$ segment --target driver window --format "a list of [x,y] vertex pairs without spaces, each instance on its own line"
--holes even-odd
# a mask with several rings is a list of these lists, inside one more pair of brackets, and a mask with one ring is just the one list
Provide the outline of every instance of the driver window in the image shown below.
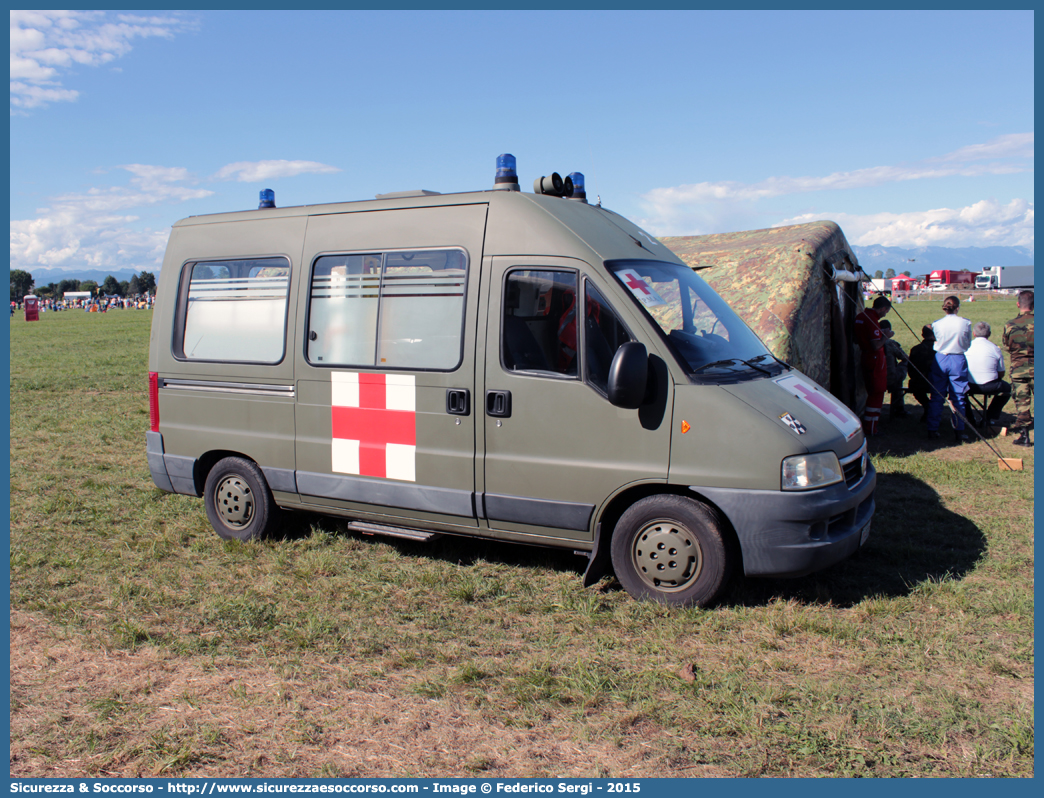
[[576,317],[577,273],[569,271],[518,269],[509,272],[505,280],[501,353],[503,367],[509,371],[541,372],[547,375],[555,375],[575,378],[579,373]]

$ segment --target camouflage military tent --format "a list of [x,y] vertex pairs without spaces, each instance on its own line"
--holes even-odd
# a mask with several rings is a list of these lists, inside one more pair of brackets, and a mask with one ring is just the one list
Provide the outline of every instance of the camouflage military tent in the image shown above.
[[732,306],[775,355],[821,384],[850,407],[856,410],[860,384],[852,334],[854,317],[864,308],[858,282],[836,280],[834,275],[855,271],[857,260],[838,225],[827,221],[762,230],[688,237],[664,237],[660,240],[703,278]]

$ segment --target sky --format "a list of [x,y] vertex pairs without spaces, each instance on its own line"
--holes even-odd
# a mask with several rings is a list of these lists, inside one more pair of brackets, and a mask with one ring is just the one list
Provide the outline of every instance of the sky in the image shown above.
[[416,189],[455,192],[492,188],[498,154],[515,154],[523,191],[550,172],[585,174],[587,195],[657,235],[700,235],[833,219],[856,246],[1033,246],[1033,13],[1028,11],[831,12],[591,11],[316,11],[67,12],[11,11],[11,269],[159,269],[171,224],[190,215],[256,208],[260,189],[273,188],[279,207],[367,199],[379,193]]

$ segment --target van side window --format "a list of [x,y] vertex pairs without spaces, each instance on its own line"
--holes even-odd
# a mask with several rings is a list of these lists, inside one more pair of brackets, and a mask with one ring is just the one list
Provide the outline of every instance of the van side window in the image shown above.
[[461,249],[444,249],[322,256],[315,261],[311,283],[307,353],[308,361],[320,365],[453,370],[460,364],[468,255]]
[[175,354],[184,359],[239,362],[275,363],[281,361],[284,354],[287,300],[289,284],[290,264],[285,258],[264,258],[193,263],[188,266],[187,289],[179,306],[179,319],[175,341]]
[[622,344],[632,340],[619,317],[597,289],[588,281],[584,281],[587,299],[585,309],[585,332],[586,380],[600,392],[607,395],[608,376],[613,357],[616,351]]
[[579,372],[579,358],[576,318],[577,274],[571,271],[520,269],[509,272],[505,280],[502,334],[502,365],[508,371],[542,372],[576,378]]
[[313,270],[310,303],[309,325],[310,329],[307,344],[307,354],[309,361],[317,364],[374,366],[381,267],[384,259],[381,254],[323,256],[316,260]]
[[377,366],[449,370],[457,368],[461,358],[466,267],[466,254],[459,250],[438,250],[425,252],[395,252],[386,254],[380,306],[380,334],[378,338]]

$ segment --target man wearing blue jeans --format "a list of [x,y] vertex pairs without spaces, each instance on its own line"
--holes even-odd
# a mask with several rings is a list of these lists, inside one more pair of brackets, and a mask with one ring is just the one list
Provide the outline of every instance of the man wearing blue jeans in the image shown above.
[[939,428],[944,398],[949,393],[953,415],[952,420],[956,443],[962,443],[969,440],[964,428],[963,412],[969,387],[968,367],[965,354],[971,343],[970,322],[956,315],[960,305],[959,297],[950,296],[943,301],[944,316],[931,325],[936,340],[934,346],[935,358],[932,364],[932,376],[933,390],[928,410],[927,426],[929,439],[940,438]]

